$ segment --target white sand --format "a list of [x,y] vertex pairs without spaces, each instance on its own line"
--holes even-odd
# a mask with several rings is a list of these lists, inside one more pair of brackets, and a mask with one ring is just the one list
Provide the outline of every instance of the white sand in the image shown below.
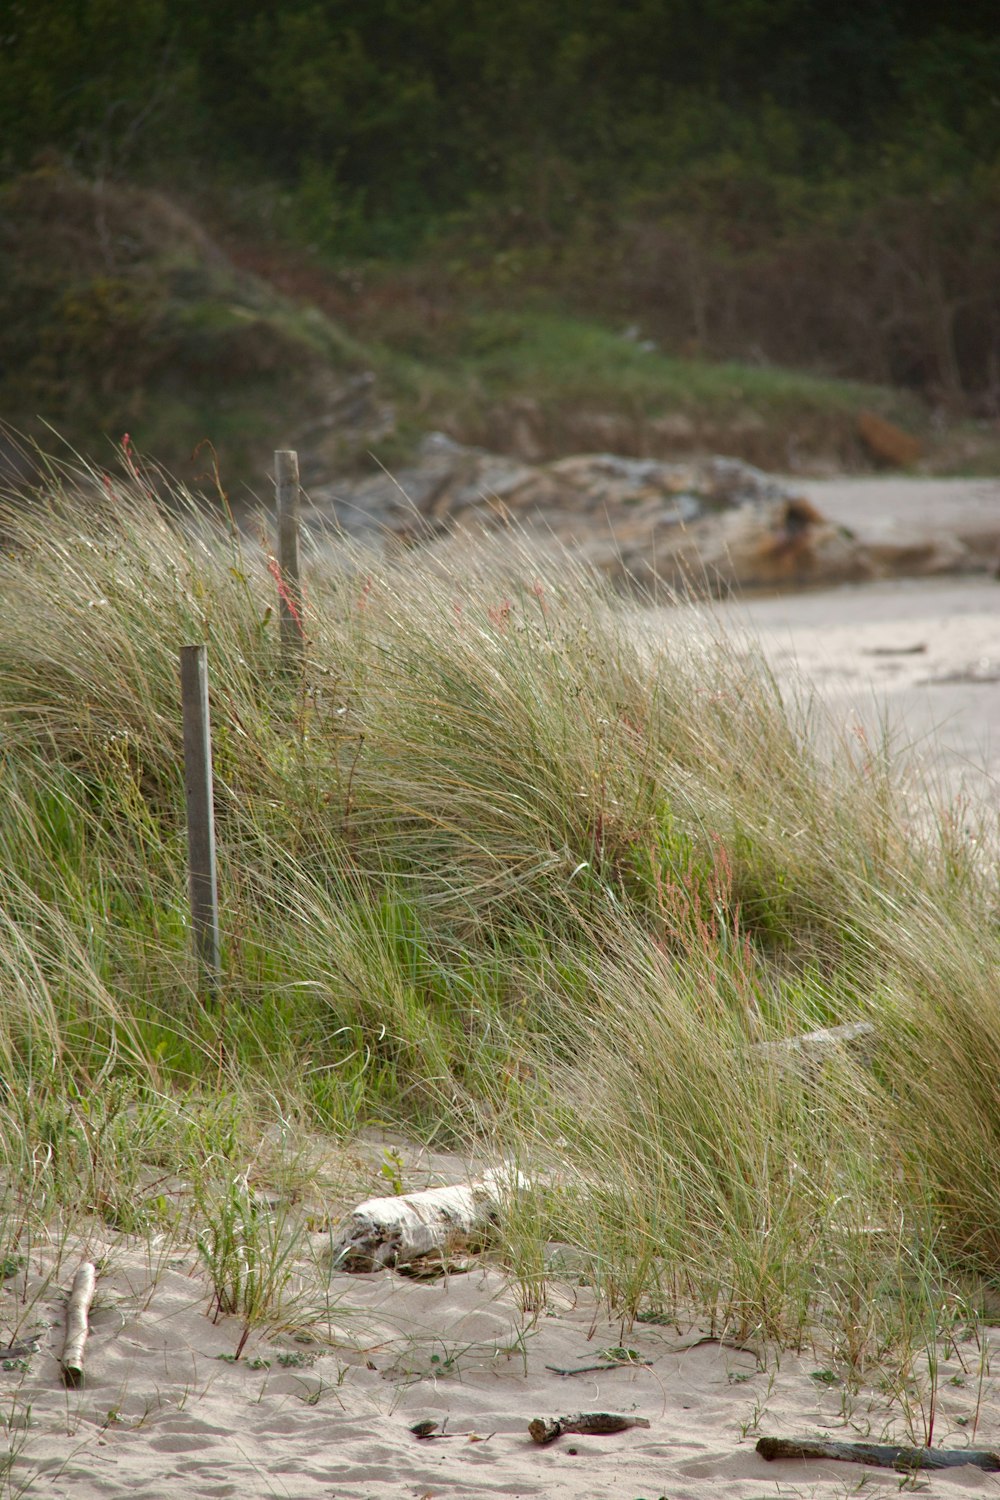
[[[922,1440],[920,1404],[914,1396],[909,1417],[877,1390],[878,1370],[859,1395],[823,1378],[831,1357],[821,1346],[798,1353],[754,1352],[699,1339],[707,1330],[639,1324],[627,1331],[598,1317],[592,1296],[568,1279],[552,1287],[549,1305],[537,1316],[523,1313],[499,1269],[485,1267],[432,1284],[413,1283],[390,1273],[329,1278],[329,1320],[313,1325],[314,1343],[275,1331],[252,1335],[240,1364],[227,1363],[241,1333],[237,1319],[208,1320],[208,1286],[191,1257],[169,1257],[153,1267],[145,1250],[110,1240],[69,1246],[54,1274],[51,1250],[32,1253],[25,1310],[9,1284],[2,1301],[4,1329],[41,1332],[41,1349],[25,1371],[0,1373],[0,1410],[15,1457],[5,1493],[53,1497],[282,1497],[301,1500],[487,1495],[712,1500],[717,1496],[847,1496],[863,1481],[868,1493],[897,1493],[899,1475],[830,1461],[766,1463],[753,1449],[760,1434],[909,1443]],[[974,1341],[961,1337],[940,1366],[935,1442],[969,1447],[979,1405],[975,1447],[1000,1447],[1000,1392]],[[66,1391],[57,1376],[65,1293],[83,1251],[108,1258],[99,1283],[83,1389]],[[528,1438],[528,1421],[582,1409],[642,1414],[651,1425],[608,1437],[565,1436],[543,1449]],[[998,1480],[967,1466],[929,1477],[925,1495],[996,1491]],[[650,1364],[564,1377],[547,1368],[589,1364],[623,1341]],[[451,1437],[421,1442],[408,1429],[424,1419],[439,1420]],[[990,1334],[988,1359],[1000,1369],[1000,1330]]]
[[[781,684],[815,691],[844,731],[859,723],[871,734],[887,722],[899,750],[911,750],[947,798],[967,794],[981,805],[1000,809],[1000,582],[989,571],[973,576],[901,579],[715,605],[712,612],[727,627],[757,635]],[[939,535],[961,538],[982,564],[1000,557],[1000,480],[864,479],[791,481],[836,523],[848,526],[866,540],[901,541]],[[663,612],[663,631],[676,627],[674,611]]]
[[[0,1495],[166,1500],[170,1497],[280,1497],[284,1500],[410,1500],[487,1495],[692,1500],[762,1496],[842,1497],[859,1492],[895,1495],[902,1480],[891,1472],[825,1461],[768,1464],[753,1451],[759,1434],[921,1442],[919,1400],[906,1413],[873,1385],[856,1395],[813,1378],[832,1363],[828,1349],[755,1355],[709,1342],[685,1349],[700,1331],[642,1324],[626,1331],[599,1318],[591,1295],[566,1277],[537,1316],[520,1310],[517,1290],[493,1267],[423,1285],[389,1274],[328,1277],[329,1314],[311,1326],[317,1343],[298,1343],[289,1332],[254,1333],[238,1366],[219,1360],[237,1347],[237,1320],[209,1321],[209,1288],[192,1255],[161,1250],[158,1262],[136,1241],[100,1237],[67,1246],[57,1266],[53,1247],[33,1248],[27,1274],[0,1290],[0,1334],[40,1333],[40,1352],[22,1368],[0,1372],[0,1413],[13,1466],[0,1472]],[[996,798],[1000,749],[1000,641],[1000,583],[981,579],[869,585],[722,608],[724,618],[748,620],[762,633],[779,676],[803,671],[839,717],[869,717],[886,706],[901,735],[939,756],[951,781],[973,772],[976,794]],[[940,1367],[935,1443],[1000,1448],[1000,1341],[991,1330],[985,1363],[973,1341],[961,1338]],[[916,500],[933,514],[970,492],[895,480],[807,486],[823,509],[848,523],[855,510],[868,526],[899,526]],[[104,1256],[83,1388],[67,1392],[57,1375],[65,1294],[82,1255]],[[529,1419],[582,1409],[642,1414],[651,1426],[608,1437],[567,1437],[541,1449],[527,1437]],[[1000,1492],[1000,1478],[965,1467],[919,1478],[917,1489],[927,1496]],[[649,1366],[563,1377],[546,1368],[592,1363],[600,1350],[624,1343],[650,1361]],[[439,1157],[407,1186],[459,1180],[460,1162]],[[447,1439],[421,1443],[408,1428],[421,1418],[447,1419]],[[314,1303],[328,1278],[313,1266],[308,1277]],[[927,648],[912,656],[868,653],[917,645]],[[327,1235],[312,1235],[319,1266]],[[996,485],[985,499],[1000,504]]]
[[780,683],[806,685],[829,707],[835,725],[849,732],[853,724],[862,724],[871,735],[885,722],[899,751],[911,750],[949,797],[966,790],[972,797],[1000,808],[1000,582],[985,575],[961,579],[898,580],[718,606],[714,614],[728,625],[745,628],[760,638]]

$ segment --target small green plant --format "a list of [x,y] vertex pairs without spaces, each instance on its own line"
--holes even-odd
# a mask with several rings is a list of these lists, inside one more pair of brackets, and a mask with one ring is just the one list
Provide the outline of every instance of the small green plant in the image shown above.
[[598,1351],[596,1358],[617,1363],[640,1363],[642,1358],[638,1350],[621,1346],[612,1346]]
[[197,1240],[199,1254],[208,1274],[212,1290],[211,1317],[217,1323],[221,1315],[234,1315],[242,1320],[242,1329],[234,1357],[238,1360],[253,1329],[277,1317],[285,1293],[294,1273],[294,1258],[302,1230],[290,1222],[287,1212],[271,1210],[256,1197],[245,1173],[199,1191],[199,1205],[204,1224]]
[[393,1194],[397,1196],[401,1195],[405,1192],[405,1188],[403,1176],[404,1162],[398,1151],[392,1148],[384,1148],[382,1155],[382,1161],[379,1168],[380,1175],[387,1181]]
[[748,1416],[740,1425],[741,1438],[745,1440],[748,1435],[758,1430],[767,1410],[767,1404],[773,1393],[778,1371],[773,1369],[768,1372],[768,1380],[766,1390],[761,1394],[756,1396]]
[[299,1351],[290,1351],[277,1354],[277,1364],[284,1369],[300,1369],[309,1368],[315,1363],[315,1356]]
[[324,1396],[336,1391],[342,1382],[342,1377],[335,1382],[327,1382],[319,1378],[314,1386],[304,1382],[299,1382],[303,1389],[299,1397],[303,1404],[313,1407],[319,1405]]

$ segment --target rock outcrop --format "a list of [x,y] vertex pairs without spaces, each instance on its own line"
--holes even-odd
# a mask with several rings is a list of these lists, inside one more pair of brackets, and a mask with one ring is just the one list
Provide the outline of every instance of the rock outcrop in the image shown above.
[[396,472],[313,487],[310,496],[312,519],[373,543],[413,545],[430,542],[456,530],[514,526],[544,542],[564,544],[622,587],[650,593],[661,587],[697,593],[838,583],[901,572],[929,573],[954,570],[961,561],[961,544],[900,545],[897,569],[891,547],[873,550],[848,530],[832,523],[800,492],[743,462],[721,458],[677,464],[605,453],[574,456],[536,465],[459,444],[439,433],[426,437],[415,463]]

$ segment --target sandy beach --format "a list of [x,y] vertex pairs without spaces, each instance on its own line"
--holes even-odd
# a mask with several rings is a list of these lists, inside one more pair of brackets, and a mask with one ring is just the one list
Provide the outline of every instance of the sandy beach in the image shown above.
[[[713,1495],[844,1497],[858,1492],[896,1494],[900,1474],[829,1460],[765,1461],[754,1449],[760,1435],[920,1445],[933,1404],[933,1441],[948,1448],[1000,1448],[1000,1328],[980,1342],[960,1326],[931,1379],[923,1362],[900,1401],[886,1394],[886,1372],[876,1366],[855,1389],[838,1376],[820,1330],[812,1347],[781,1352],[699,1325],[607,1322],[550,1245],[551,1282],[544,1307],[525,1310],[519,1291],[494,1263],[425,1284],[388,1272],[359,1276],[323,1273],[324,1232],[319,1231],[300,1270],[317,1299],[314,1318],[295,1329],[266,1328],[252,1335],[238,1364],[232,1361],[241,1327],[236,1319],[209,1320],[209,1289],[193,1255],[101,1237],[34,1250],[27,1270],[4,1290],[4,1324],[39,1336],[39,1354],[4,1366],[1,1409],[11,1458],[3,1477],[5,1495],[145,1500],[185,1497],[280,1497],[284,1500],[424,1500],[495,1495],[613,1500],[708,1500]],[[83,1388],[64,1390],[58,1368],[66,1291],[81,1255],[95,1257],[100,1274]],[[529,1437],[529,1420],[584,1410],[643,1417],[649,1424],[606,1437],[565,1435],[544,1448]],[[917,1480],[913,1487],[933,1496],[996,1492],[997,1478],[965,1465]],[[455,1179],[456,1160],[428,1155],[409,1164],[414,1184]],[[634,1363],[590,1370],[624,1346]],[[410,1429],[434,1421],[440,1435],[422,1441]]]
[[946,794],[996,799],[1000,777],[1000,582],[983,575],[964,579],[902,579],[716,606],[713,615],[728,627],[746,631],[759,639],[782,686],[812,693],[826,706],[836,727],[848,732],[860,724],[871,737],[887,726],[894,750],[913,759]]
[[[1000,583],[990,574],[885,580],[712,605],[711,615],[725,628],[758,638],[781,685],[790,690],[814,695],[830,712],[833,728],[848,731],[860,724],[870,736],[888,727],[893,748],[913,761],[946,798],[966,793],[984,805],[1000,806]],[[800,488],[830,519],[855,531],[864,540],[899,541],[916,537],[957,536],[982,563],[1000,552],[1000,480],[861,479],[811,480]],[[662,629],[671,629],[672,613],[663,615]]]
[[[961,1320],[933,1370],[924,1361],[897,1387],[877,1366],[854,1387],[843,1382],[821,1328],[810,1346],[793,1352],[740,1343],[731,1330],[657,1322],[607,1323],[560,1246],[548,1246],[549,1288],[541,1306],[488,1256],[467,1273],[422,1283],[388,1271],[355,1276],[329,1269],[330,1226],[354,1203],[345,1196],[343,1159],[355,1152],[355,1182],[375,1191],[380,1142],[365,1149],[328,1144],[330,1194],[314,1208],[293,1285],[298,1307],[253,1332],[236,1363],[241,1324],[231,1316],[212,1322],[210,1287],[196,1250],[167,1238],[140,1240],[98,1229],[33,1243],[26,1262],[0,1286],[2,1342],[37,1338],[37,1353],[6,1358],[0,1371],[0,1414],[7,1442],[0,1495],[103,1500],[241,1496],[246,1500],[424,1500],[494,1495],[615,1500],[711,1500],[715,1497],[839,1497],[913,1489],[925,1495],[997,1494],[1000,1478],[967,1466],[916,1478],[831,1460],[766,1462],[754,1449],[760,1435],[769,1435],[1000,1449],[1000,1326],[980,1336]],[[716,618],[758,635],[780,682],[814,691],[843,728],[887,719],[900,746],[910,746],[953,796],[963,787],[984,806],[996,806],[1000,764],[1000,582],[983,576],[880,582],[716,607]],[[1000,487],[994,482],[867,480],[808,485],[817,504],[846,526],[898,529],[914,519],[984,540],[1000,527]],[[82,1387],[65,1389],[58,1368],[67,1290],[82,1257],[98,1262],[98,1289]],[[563,1436],[546,1448],[530,1440],[528,1421],[583,1410],[642,1416],[650,1424],[609,1436]],[[462,1180],[467,1164],[395,1143],[410,1189]],[[436,1436],[421,1440],[410,1429],[424,1420],[439,1423]],[[629,1358],[612,1366],[607,1351],[624,1349]],[[655,628],[676,626],[676,614],[665,612]]]

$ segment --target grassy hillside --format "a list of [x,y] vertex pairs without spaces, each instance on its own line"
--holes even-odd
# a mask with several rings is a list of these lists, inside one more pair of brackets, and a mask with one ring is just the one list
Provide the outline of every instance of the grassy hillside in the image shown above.
[[[18,4],[0,42],[0,183],[50,163],[101,186],[94,271],[108,286],[79,286],[48,338],[50,363],[78,365],[88,393],[130,346],[142,345],[132,382],[147,385],[150,334],[233,450],[248,449],[275,359],[304,366],[298,400],[311,417],[309,363],[327,334],[291,327],[278,307],[250,309],[269,330],[239,328],[239,357],[218,348],[214,384],[188,334],[126,276],[128,234],[114,224],[133,183],[202,200],[205,223],[239,222],[234,259],[257,258],[264,241],[279,274],[306,260],[317,292],[297,305],[340,301],[347,317],[379,311],[367,338],[393,352],[397,314],[427,313],[432,341],[482,313],[547,311],[618,331],[633,325],[671,356],[780,368],[913,392],[945,421],[997,423],[1000,314],[996,270],[1000,209],[1000,117],[995,88],[1000,52],[992,6],[874,0],[847,9],[801,0],[762,5],[753,0],[654,0],[626,8],[603,1],[426,0],[416,9],[391,0],[216,1],[80,0],[74,6]],[[26,410],[59,422],[80,393],[62,393],[43,356],[10,415]],[[169,381],[155,376],[144,444],[169,457],[160,439],[182,422]],[[244,304],[247,293],[217,284],[172,288],[204,334],[205,301]],[[33,185],[15,191],[3,233],[9,245],[53,194]],[[157,233],[133,236],[157,260],[180,230],[150,206]],[[120,425],[122,401],[92,400],[96,420]],[[259,387],[244,403],[232,386],[252,377]],[[56,251],[65,234],[57,211],[48,216]],[[808,450],[824,434],[808,423]],[[111,328],[102,348],[92,324]],[[87,368],[81,340],[100,362]],[[8,351],[21,365],[25,340]],[[131,212],[148,214],[132,191]]]
[[858,413],[875,408],[916,432],[927,432],[928,418],[919,401],[888,389],[745,363],[679,357],[665,352],[633,331],[545,306],[516,311],[458,308],[442,335],[414,327],[409,334],[390,325],[383,335],[393,339],[394,347],[419,351],[426,418],[465,439],[501,452],[516,444],[526,456],[553,458],[575,451],[612,451],[663,456],[688,452],[720,452],[779,469],[826,460],[849,466],[867,462],[858,434]]
[[609,315],[588,316],[552,288],[484,283],[466,272],[442,275],[434,263],[336,268],[275,238],[255,240],[230,222],[214,238],[194,214],[158,192],[82,179],[53,166],[15,178],[0,189],[0,412],[9,427],[57,448],[59,439],[103,462],[125,433],[190,486],[213,490],[215,457],[227,488],[262,490],[274,447],[298,446],[310,481],[375,454],[383,463],[401,462],[421,433],[438,426],[457,438],[533,458],[604,449],[662,455],[719,451],[777,468],[825,461],[849,466],[867,461],[856,434],[859,410],[874,409],[929,439],[929,414],[917,398],[872,385],[812,377],[769,366],[673,355]]
[[52,442],[52,433],[105,458],[125,432],[157,451],[188,480],[211,470],[210,454],[191,455],[201,442],[213,443],[237,478],[260,472],[275,443],[275,414],[295,429],[326,412],[365,365],[364,353],[340,327],[316,311],[283,298],[265,282],[237,270],[200,224],[173,201],[153,191],[85,181],[56,168],[43,168],[0,187],[0,412],[11,427]]

